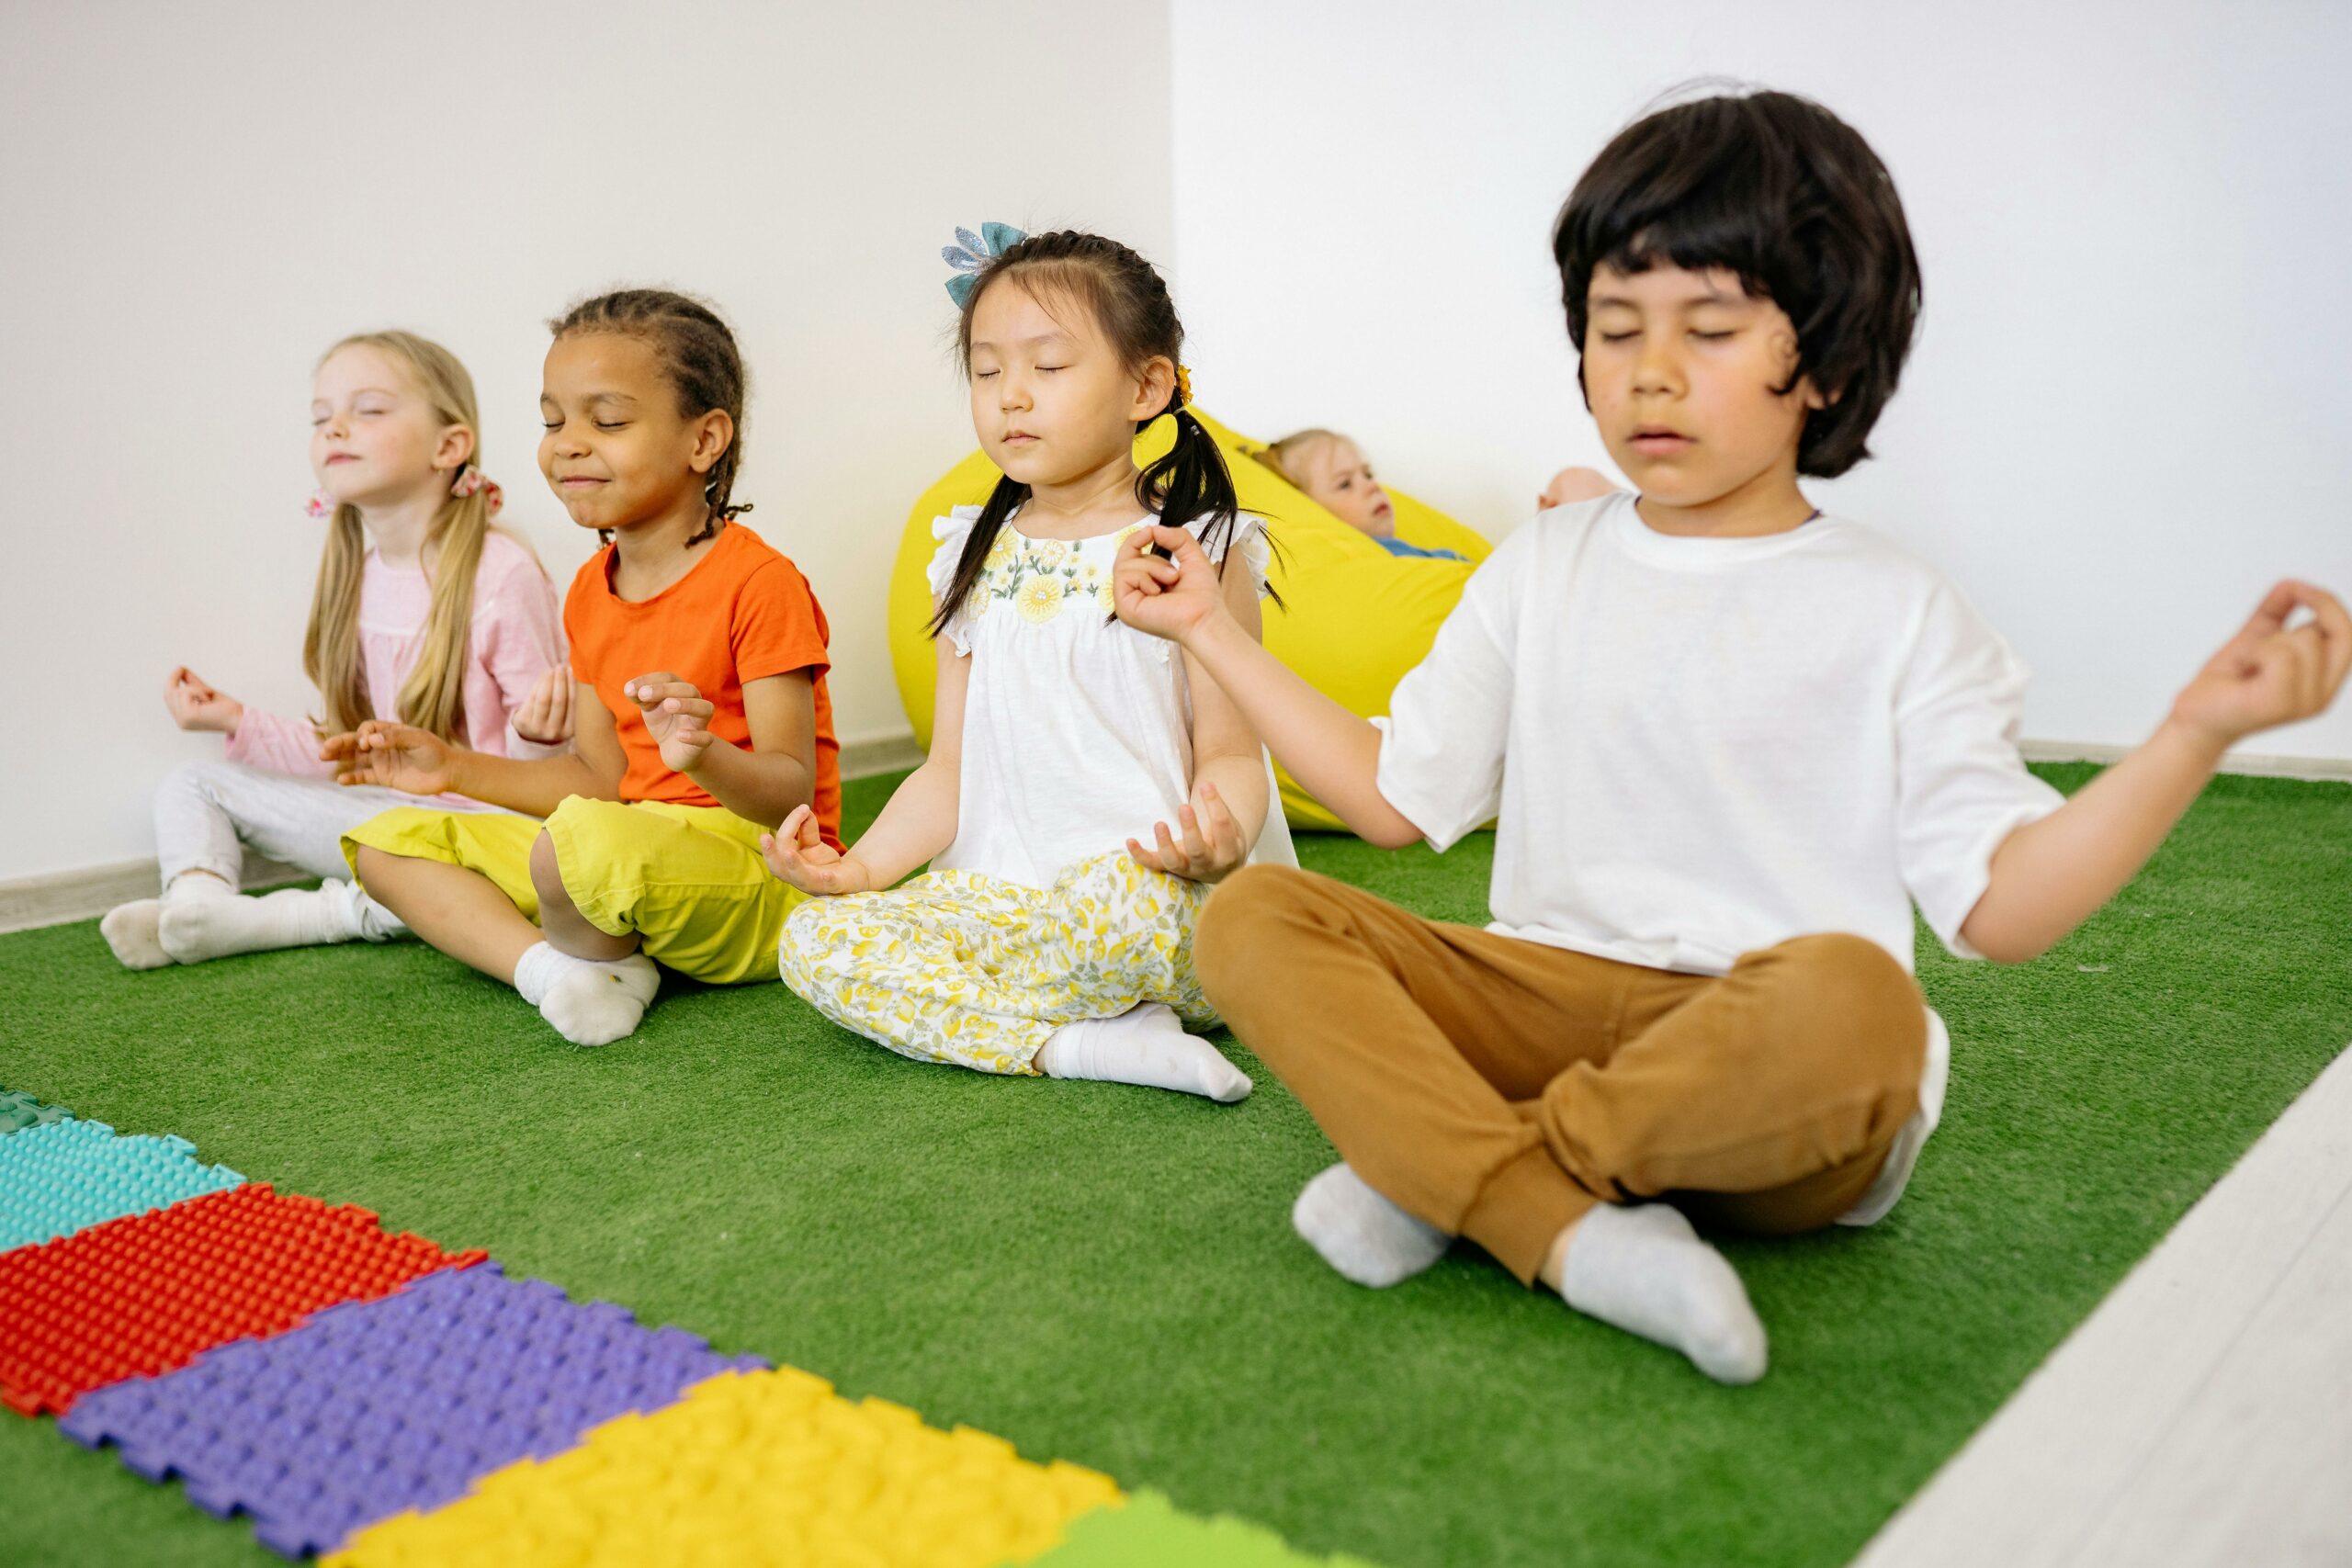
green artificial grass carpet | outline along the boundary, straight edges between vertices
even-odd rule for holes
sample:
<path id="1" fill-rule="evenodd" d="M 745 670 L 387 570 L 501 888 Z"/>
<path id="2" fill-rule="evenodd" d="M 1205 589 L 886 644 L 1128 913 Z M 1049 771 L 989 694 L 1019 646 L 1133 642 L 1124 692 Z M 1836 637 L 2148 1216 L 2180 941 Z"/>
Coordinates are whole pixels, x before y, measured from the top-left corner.
<path id="1" fill-rule="evenodd" d="M 1293 1194 L 1333 1156 L 1298 1104 L 1242 1050 L 1259 1089 L 1238 1108 L 1123 1086 L 1004 1079 L 907 1062 L 831 1027 L 778 985 L 724 991 L 671 983 L 636 1037 L 597 1052 L 568 1048 L 512 993 L 415 944 L 289 952 L 145 974 L 117 968 L 90 921 L 0 938 L 0 1080 L 130 1132 L 175 1133 L 255 1180 L 378 1210 L 388 1222 L 711 1339 L 1012 1440 L 1024 1455 L 1088 1463 L 1195 1515 L 1236 1514 L 1313 1551 L 1350 1551 L 1382 1563 L 1839 1564 L 1952 1452 L 2352 1037 L 2352 786 L 2222 779 L 2134 886 L 2054 953 L 2016 970 L 1958 963 L 1923 945 L 1921 976 L 1956 1043 L 1948 1109 L 1905 1201 L 1874 1230 L 1727 1246 L 1772 1337 L 1772 1371 L 1754 1389 L 1717 1388 L 1677 1357 L 1576 1316 L 1467 1250 L 1394 1291 L 1364 1292 L 1329 1273 L 1288 1227 Z M 223 1524 L 37 1422 L 2 1416 L 0 1449 L 9 1562 L 269 1562 L 243 1525 Z M 1491 844 L 1483 835 L 1443 858 L 1308 835 L 1302 859 L 1437 918 L 1482 920 Z M 853 822 L 871 818 L 891 780 L 851 786 Z M 2077 767 L 2041 770 L 2066 789 L 2090 776 Z"/>

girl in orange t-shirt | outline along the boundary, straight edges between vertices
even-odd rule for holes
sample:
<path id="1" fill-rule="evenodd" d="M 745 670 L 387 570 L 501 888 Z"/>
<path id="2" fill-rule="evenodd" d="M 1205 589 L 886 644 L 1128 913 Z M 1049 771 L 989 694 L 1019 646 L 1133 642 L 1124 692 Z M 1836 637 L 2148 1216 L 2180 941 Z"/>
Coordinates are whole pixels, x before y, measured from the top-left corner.
<path id="1" fill-rule="evenodd" d="M 563 613 L 571 649 L 575 756 L 523 762 L 461 750 L 413 727 L 373 721 L 326 743 L 346 783 L 384 784 L 423 795 L 455 790 L 547 819 L 398 807 L 346 833 L 343 846 L 364 886 L 434 946 L 518 988 L 569 1041 L 599 1045 L 631 1033 L 659 986 L 655 961 L 714 984 L 775 978 L 779 930 L 799 895 L 767 874 L 758 838 L 806 806 L 838 844 L 839 775 L 827 688 L 827 621 L 794 564 L 733 518 L 746 375 L 731 333 L 708 307 L 672 292 L 633 289 L 586 299 L 556 321 L 544 371 L 541 469 L 574 520 L 608 541 L 574 578 Z"/>

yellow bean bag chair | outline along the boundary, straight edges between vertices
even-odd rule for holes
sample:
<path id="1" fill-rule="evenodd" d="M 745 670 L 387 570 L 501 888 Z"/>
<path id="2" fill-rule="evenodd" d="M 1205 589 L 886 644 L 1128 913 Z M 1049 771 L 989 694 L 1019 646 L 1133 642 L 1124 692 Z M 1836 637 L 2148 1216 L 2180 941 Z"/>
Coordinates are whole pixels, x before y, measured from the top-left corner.
<path id="1" fill-rule="evenodd" d="M 1456 550 L 1466 561 L 1395 557 L 1251 457 L 1265 446 L 1244 438 L 1193 410 L 1224 451 L 1244 511 L 1266 517 L 1276 548 L 1270 576 L 1283 606 L 1266 605 L 1265 646 L 1316 687 L 1361 716 L 1384 716 L 1397 681 L 1426 656 L 1442 619 L 1454 608 L 1471 570 L 1493 548 L 1483 536 L 1404 494 L 1390 489 L 1398 536 L 1422 547 Z M 933 609 L 926 569 L 935 548 L 931 523 L 958 504 L 983 504 L 1001 475 L 983 452 L 975 451 L 926 491 L 910 511 L 891 578 L 888 615 L 890 648 L 899 691 L 919 744 L 929 745 L 936 673 L 935 652 L 924 631 Z M 1283 806 L 1293 827 L 1343 831 L 1343 825 L 1277 767 Z M 1139 434 L 1137 462 L 1153 461 L 1172 441 L 1172 421 L 1161 420 Z"/>

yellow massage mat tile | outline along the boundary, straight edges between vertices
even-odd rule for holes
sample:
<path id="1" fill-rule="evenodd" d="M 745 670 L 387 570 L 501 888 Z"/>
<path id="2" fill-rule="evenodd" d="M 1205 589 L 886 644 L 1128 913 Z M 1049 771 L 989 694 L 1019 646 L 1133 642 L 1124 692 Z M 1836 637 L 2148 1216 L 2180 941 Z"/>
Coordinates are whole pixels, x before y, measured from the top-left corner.
<path id="1" fill-rule="evenodd" d="M 964 1427 L 947 1433 L 925 1426 L 913 1411 L 881 1400 L 844 1400 L 824 1381 L 793 1369 L 723 1374 L 695 1386 L 680 1403 L 649 1416 L 627 1416 L 593 1429 L 578 1447 L 547 1461 L 526 1461 L 485 1476 L 467 1497 L 427 1515 L 403 1514 L 377 1524 L 324 1561 L 329 1568 L 461 1568 L 482 1565 L 789 1564 L 798 1568 L 977 1568 L 1029 1562 L 1060 1543 L 1071 1521 L 1122 1496 L 1109 1478 L 1074 1465 L 1024 1461 L 1005 1440 Z"/>

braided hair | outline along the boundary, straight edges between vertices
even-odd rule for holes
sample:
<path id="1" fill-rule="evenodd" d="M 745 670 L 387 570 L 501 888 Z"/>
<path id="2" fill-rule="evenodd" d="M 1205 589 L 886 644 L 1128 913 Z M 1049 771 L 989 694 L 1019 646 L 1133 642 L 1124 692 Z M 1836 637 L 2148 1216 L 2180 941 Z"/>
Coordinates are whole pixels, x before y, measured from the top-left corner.
<path id="1" fill-rule="evenodd" d="M 712 308 L 688 296 L 663 289 L 624 288 L 582 299 L 548 324 L 556 340 L 577 334 L 607 333 L 635 337 L 650 344 L 673 388 L 680 415 L 690 420 L 715 410 L 728 413 L 735 434 L 707 475 L 704 491 L 708 520 L 686 543 L 691 547 L 715 538 L 722 524 L 753 508 L 731 502 L 731 492 L 741 467 L 749 375 L 731 331 Z"/>
<path id="2" fill-rule="evenodd" d="M 1097 234 L 1064 230 L 1027 236 L 986 262 L 963 302 L 957 331 L 958 367 L 969 375 L 973 316 L 983 295 L 1000 281 L 1013 279 L 1070 297 L 1090 310 L 1104 338 L 1128 368 L 1138 368 L 1156 356 L 1179 364 L 1184 333 L 1164 280 L 1148 261 L 1128 246 Z M 1136 424 L 1136 431 L 1172 414 L 1176 434 L 1170 451 L 1137 474 L 1135 490 L 1138 503 L 1149 513 L 1181 524 L 1206 517 L 1200 537 L 1204 553 L 1219 563 L 1238 520 L 1238 501 L 1232 477 L 1213 437 L 1188 408 L 1181 377 L 1164 409 Z M 952 580 L 927 630 L 934 637 L 952 622 L 976 585 L 1001 530 L 1032 493 L 1029 486 L 1001 475 L 966 541 Z"/>

